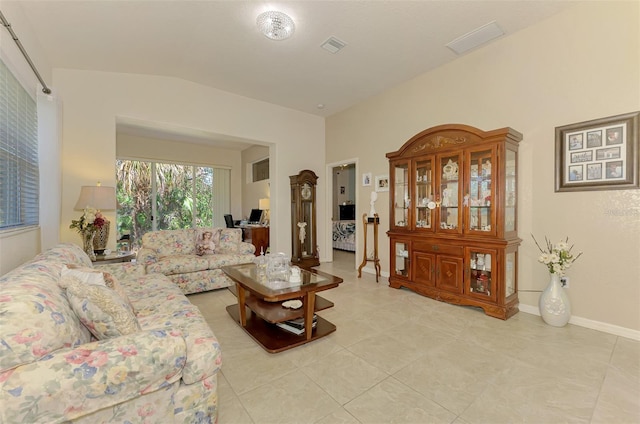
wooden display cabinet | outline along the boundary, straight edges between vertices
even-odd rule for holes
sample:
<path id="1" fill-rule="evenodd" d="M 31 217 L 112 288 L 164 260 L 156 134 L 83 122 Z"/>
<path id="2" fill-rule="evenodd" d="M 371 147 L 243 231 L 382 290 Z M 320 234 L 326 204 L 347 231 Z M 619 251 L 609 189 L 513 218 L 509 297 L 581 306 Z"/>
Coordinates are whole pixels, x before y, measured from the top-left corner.
<path id="1" fill-rule="evenodd" d="M 517 234 L 517 197 L 516 188 L 518 143 L 523 136 L 510 127 L 486 132 L 470 126 L 451 124 L 427 129 L 408 140 L 399 150 L 386 155 L 390 162 L 390 218 L 391 270 L 389 281 L 391 287 L 405 287 L 429 297 L 450 303 L 480 307 L 486 314 L 506 320 L 518 311 L 517 276 L 517 253 L 521 240 Z"/>
<path id="2" fill-rule="evenodd" d="M 257 256 L 268 253 L 270 242 L 269 227 L 263 226 L 242 226 L 244 237 L 244 241 L 248 242 L 254 245 L 255 248 L 254 255 Z"/>

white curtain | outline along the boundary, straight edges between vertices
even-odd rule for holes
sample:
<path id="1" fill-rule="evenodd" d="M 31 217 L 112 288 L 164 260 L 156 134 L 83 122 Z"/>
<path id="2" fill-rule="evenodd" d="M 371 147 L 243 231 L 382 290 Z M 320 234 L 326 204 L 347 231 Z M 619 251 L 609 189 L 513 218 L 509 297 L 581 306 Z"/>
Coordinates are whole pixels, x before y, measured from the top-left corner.
<path id="1" fill-rule="evenodd" d="M 40 189 L 39 194 L 39 219 L 41 230 L 41 246 L 43 251 L 52 247 L 59 243 L 61 220 L 61 190 L 62 186 L 61 169 L 61 133 L 62 129 L 61 116 L 61 104 L 56 96 L 39 93 L 37 97 L 38 131 L 39 166 Z"/>
<path id="2" fill-rule="evenodd" d="M 213 202 L 213 227 L 225 227 L 224 215 L 230 213 L 230 179 L 231 173 L 230 169 L 214 168 L 213 171 L 213 191 L 214 195 Z"/>

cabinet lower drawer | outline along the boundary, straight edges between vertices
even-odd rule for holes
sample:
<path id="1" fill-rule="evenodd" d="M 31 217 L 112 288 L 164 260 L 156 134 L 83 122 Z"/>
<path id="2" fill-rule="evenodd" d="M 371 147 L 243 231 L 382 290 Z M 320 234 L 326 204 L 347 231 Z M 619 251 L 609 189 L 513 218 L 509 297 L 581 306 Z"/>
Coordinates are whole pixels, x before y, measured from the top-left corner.
<path id="1" fill-rule="evenodd" d="M 416 251 L 427 252 L 439 254 L 446 254 L 448 255 L 462 257 L 464 253 L 462 246 L 454 246 L 443 244 L 436 242 L 431 243 L 427 242 L 413 242 L 413 250 Z"/>

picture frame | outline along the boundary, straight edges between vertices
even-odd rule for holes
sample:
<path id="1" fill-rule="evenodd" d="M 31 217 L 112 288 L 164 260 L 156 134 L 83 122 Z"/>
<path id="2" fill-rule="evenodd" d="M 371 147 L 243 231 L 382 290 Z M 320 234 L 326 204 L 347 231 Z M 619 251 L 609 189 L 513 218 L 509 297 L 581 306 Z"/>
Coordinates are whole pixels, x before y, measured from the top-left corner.
<path id="1" fill-rule="evenodd" d="M 389 191 L 389 176 L 387 175 L 382 175 L 380 176 L 376 176 L 375 179 L 375 191 L 378 192 L 385 192 Z"/>
<path id="2" fill-rule="evenodd" d="M 370 173 L 363 173 L 362 176 L 362 186 L 371 186 L 372 176 L 372 174 Z"/>
<path id="3" fill-rule="evenodd" d="M 556 127 L 555 130 L 555 192 L 624 189 L 640 189 L 640 172 L 639 127 L 640 111 Z"/>

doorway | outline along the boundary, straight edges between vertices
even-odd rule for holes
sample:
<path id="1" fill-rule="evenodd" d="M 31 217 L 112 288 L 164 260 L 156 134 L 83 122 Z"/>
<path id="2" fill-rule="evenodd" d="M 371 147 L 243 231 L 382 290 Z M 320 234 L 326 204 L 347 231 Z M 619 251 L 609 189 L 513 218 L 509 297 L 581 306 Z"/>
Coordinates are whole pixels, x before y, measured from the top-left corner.
<path id="1" fill-rule="evenodd" d="M 331 247 L 328 251 L 328 261 L 333 262 L 339 261 L 350 269 L 356 269 L 357 223 L 357 206 L 356 201 L 358 197 L 357 178 L 357 159 L 349 159 L 327 165 L 327 175 L 330 176 L 327 198 L 327 215 L 330 219 L 328 230 Z"/>

